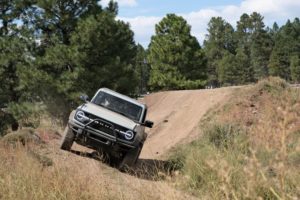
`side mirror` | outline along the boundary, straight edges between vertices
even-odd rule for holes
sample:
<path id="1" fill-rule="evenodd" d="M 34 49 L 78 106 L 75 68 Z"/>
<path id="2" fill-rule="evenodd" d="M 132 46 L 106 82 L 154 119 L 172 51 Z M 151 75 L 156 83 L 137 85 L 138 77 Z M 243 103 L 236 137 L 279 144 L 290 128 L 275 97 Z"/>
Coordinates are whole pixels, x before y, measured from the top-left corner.
<path id="1" fill-rule="evenodd" d="M 82 95 L 80 95 L 80 99 L 85 102 L 87 102 L 89 98 L 88 95 L 84 94 Z"/>
<path id="2" fill-rule="evenodd" d="M 149 127 L 147 128 L 152 128 L 154 124 L 152 121 L 150 121 L 146 120 L 144 124 L 144 126 Z"/>

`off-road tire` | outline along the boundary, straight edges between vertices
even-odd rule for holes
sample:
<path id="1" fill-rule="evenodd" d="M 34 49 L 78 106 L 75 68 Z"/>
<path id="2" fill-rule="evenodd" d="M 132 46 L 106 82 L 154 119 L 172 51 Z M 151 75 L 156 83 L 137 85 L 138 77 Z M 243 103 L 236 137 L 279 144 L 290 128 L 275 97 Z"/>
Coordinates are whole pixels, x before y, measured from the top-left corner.
<path id="1" fill-rule="evenodd" d="M 118 169 L 123 172 L 128 170 L 135 165 L 141 152 L 142 148 L 143 145 L 142 145 L 138 146 L 139 147 L 133 149 L 125 154 L 122 160 L 119 165 Z"/>
<path id="2" fill-rule="evenodd" d="M 75 136 L 72 130 L 67 126 L 64 131 L 64 134 L 60 148 L 63 150 L 70 151 L 74 141 Z"/>

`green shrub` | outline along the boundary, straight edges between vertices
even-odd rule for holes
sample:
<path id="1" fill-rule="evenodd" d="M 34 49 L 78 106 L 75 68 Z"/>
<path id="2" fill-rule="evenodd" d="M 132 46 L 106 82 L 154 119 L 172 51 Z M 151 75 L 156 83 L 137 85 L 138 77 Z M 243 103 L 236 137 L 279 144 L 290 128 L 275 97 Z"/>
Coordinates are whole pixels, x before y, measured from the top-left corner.
<path id="1" fill-rule="evenodd" d="M 15 124 L 16 122 L 16 121 L 11 114 L 5 113 L 7 112 L 2 112 L 0 107 L 0 137 L 6 135 L 8 132 L 10 125 Z"/>
<path id="2" fill-rule="evenodd" d="M 269 78 L 259 81 L 255 87 L 259 92 L 267 92 L 273 94 L 278 94 L 278 93 L 283 91 L 289 87 L 289 84 L 284 80 L 278 77 L 269 77 Z"/>
<path id="3" fill-rule="evenodd" d="M 24 102 L 20 103 L 10 103 L 8 106 L 8 110 L 12 115 L 14 119 L 18 121 L 21 125 L 21 126 L 26 127 L 36 128 L 39 126 L 40 122 L 41 115 L 43 114 L 43 109 L 42 105 L 37 103 L 35 104 L 28 102 Z"/>
<path id="4" fill-rule="evenodd" d="M 245 130 L 235 125 L 229 124 L 223 124 L 213 123 L 204 129 L 204 137 L 208 139 L 209 142 L 219 149 L 228 150 L 232 149 L 236 149 L 246 151 L 248 146 L 247 137 Z"/>
<path id="5" fill-rule="evenodd" d="M 4 136 L 6 134 L 7 130 L 7 123 L 4 122 L 0 116 L 0 136 Z"/>

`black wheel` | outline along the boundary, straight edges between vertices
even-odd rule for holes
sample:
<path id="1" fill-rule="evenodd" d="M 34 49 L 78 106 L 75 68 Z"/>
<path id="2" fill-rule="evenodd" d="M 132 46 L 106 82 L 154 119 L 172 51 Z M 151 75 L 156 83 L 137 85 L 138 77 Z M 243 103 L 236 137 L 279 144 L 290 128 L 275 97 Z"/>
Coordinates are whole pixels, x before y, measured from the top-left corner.
<path id="1" fill-rule="evenodd" d="M 75 136 L 72 130 L 67 126 L 65 129 L 64 134 L 64 138 L 63 136 L 62 142 L 60 148 L 63 150 L 70 151 L 73 143 L 74 141 Z"/>
<path id="2" fill-rule="evenodd" d="M 128 170 L 135 165 L 141 152 L 143 144 L 139 146 L 137 148 L 133 149 L 125 154 L 122 160 L 119 165 L 119 167 L 118 167 L 120 171 L 124 171 Z"/>

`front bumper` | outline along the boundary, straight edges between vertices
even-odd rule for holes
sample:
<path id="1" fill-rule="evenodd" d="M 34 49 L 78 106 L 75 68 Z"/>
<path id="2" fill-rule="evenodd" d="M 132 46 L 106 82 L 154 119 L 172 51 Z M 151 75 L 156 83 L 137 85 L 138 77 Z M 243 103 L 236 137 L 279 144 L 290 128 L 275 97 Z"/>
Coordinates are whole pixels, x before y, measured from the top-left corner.
<path id="1" fill-rule="evenodd" d="M 133 141 L 128 141 L 122 140 L 118 138 L 116 132 L 114 131 L 109 134 L 104 131 L 99 130 L 95 129 L 88 125 L 83 124 L 74 119 L 69 121 L 69 126 L 72 130 L 76 136 L 76 137 L 75 141 L 83 145 L 85 145 L 96 149 L 100 146 L 114 146 L 119 145 L 122 149 L 129 150 L 136 147 L 139 142 L 134 139 Z"/>

